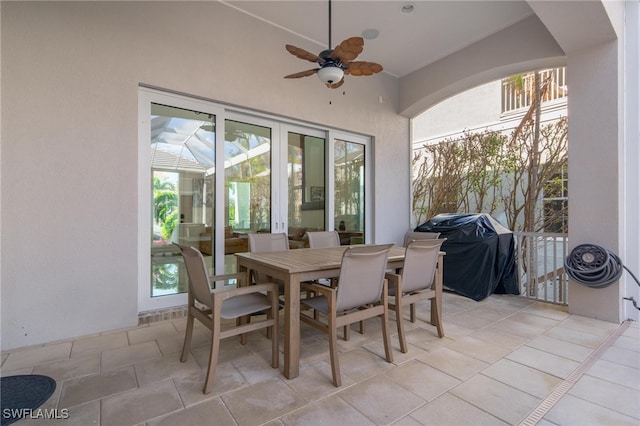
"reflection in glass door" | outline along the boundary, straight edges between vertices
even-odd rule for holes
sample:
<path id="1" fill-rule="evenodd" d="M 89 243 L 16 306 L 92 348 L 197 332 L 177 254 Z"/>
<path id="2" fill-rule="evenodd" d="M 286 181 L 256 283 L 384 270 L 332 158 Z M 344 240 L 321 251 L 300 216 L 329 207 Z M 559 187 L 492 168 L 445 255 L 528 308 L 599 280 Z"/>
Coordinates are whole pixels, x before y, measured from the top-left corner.
<path id="1" fill-rule="evenodd" d="M 190 110 L 152 103 L 150 120 L 151 166 L 152 182 L 151 199 L 151 277 L 150 294 L 151 298 L 187 292 L 188 283 L 186 274 L 180 253 L 172 243 L 177 243 L 196 247 L 204 254 L 212 273 L 213 269 L 213 216 L 215 153 L 215 116 Z"/>
<path id="2" fill-rule="evenodd" d="M 232 269 L 235 262 L 234 253 L 248 251 L 248 240 L 247 233 L 266 232 L 271 232 L 271 155 L 272 129 L 268 127 L 227 119 L 225 123 L 224 161 L 225 169 L 225 243 L 225 266 Z"/>
<path id="3" fill-rule="evenodd" d="M 326 222 L 325 211 L 325 138 L 310 136 L 298 133 L 288 132 L 287 177 L 288 183 L 287 187 L 288 191 L 288 226 L 289 246 L 293 249 L 308 246 L 305 237 L 306 231 L 324 231 Z"/>
<path id="4" fill-rule="evenodd" d="M 336 139 L 334 145 L 334 224 L 340 235 L 341 244 L 361 244 L 365 242 L 365 163 L 365 145 Z"/>

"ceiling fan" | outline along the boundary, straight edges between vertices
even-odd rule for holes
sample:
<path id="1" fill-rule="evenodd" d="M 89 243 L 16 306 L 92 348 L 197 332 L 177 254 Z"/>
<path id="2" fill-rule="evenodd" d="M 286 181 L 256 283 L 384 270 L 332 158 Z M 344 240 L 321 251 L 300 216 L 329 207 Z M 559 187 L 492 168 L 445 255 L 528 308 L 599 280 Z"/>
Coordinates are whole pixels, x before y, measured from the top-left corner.
<path id="1" fill-rule="evenodd" d="M 320 67 L 291 74 L 283 78 L 299 78 L 317 74 L 321 81 L 328 87 L 334 89 L 340 87 L 344 82 L 344 75 L 363 76 L 368 76 L 382 71 L 383 67 L 379 64 L 373 62 L 359 61 L 353 61 L 363 51 L 364 43 L 363 37 L 351 37 L 341 42 L 335 49 L 331 49 L 331 0 L 329 0 L 329 48 L 316 55 L 296 46 L 290 45 L 285 46 L 286 50 L 298 58 L 312 62 L 316 62 Z"/>

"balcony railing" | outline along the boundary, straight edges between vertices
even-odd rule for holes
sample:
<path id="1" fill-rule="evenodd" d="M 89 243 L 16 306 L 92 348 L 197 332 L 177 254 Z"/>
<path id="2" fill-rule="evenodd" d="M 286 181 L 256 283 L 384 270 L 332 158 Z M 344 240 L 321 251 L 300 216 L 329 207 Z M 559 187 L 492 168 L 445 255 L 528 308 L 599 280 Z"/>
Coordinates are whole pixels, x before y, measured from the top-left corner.
<path id="1" fill-rule="evenodd" d="M 567 234 L 557 233 L 514 232 L 516 240 L 516 260 L 521 288 L 521 294 L 527 298 L 564 305 L 568 305 L 568 277 L 564 268 L 564 260 L 568 253 L 568 241 Z"/>
<path id="2" fill-rule="evenodd" d="M 522 83 L 521 87 L 517 87 L 512 83 L 510 79 L 502 79 L 502 112 L 505 113 L 523 108 L 529 108 L 535 93 L 534 80 L 534 73 L 528 73 L 522 77 Z M 540 80 L 544 82 L 547 78 L 551 78 L 551 82 L 542 99 L 543 103 L 567 97 L 566 68 L 562 67 L 540 71 Z"/>

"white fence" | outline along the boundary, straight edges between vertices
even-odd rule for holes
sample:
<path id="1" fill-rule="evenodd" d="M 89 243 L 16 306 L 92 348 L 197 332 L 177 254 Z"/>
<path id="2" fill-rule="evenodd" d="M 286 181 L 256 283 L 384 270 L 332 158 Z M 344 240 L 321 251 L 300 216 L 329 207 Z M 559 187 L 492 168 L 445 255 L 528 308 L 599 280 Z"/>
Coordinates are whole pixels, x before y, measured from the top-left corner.
<path id="1" fill-rule="evenodd" d="M 564 268 L 564 260 L 568 253 L 568 241 L 567 234 L 553 233 L 513 232 L 516 239 L 516 260 L 522 295 L 532 299 L 564 305 L 568 305 L 568 277 Z"/>

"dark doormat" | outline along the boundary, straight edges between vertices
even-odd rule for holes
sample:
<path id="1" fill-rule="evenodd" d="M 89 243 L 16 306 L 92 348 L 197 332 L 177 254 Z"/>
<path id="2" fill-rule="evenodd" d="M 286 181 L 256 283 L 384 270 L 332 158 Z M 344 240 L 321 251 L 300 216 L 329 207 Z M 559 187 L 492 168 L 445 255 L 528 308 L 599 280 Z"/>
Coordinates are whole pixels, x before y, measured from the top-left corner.
<path id="1" fill-rule="evenodd" d="M 15 375 L 15 376 L 0 377 L 0 425 L 4 426 L 15 422 L 24 417 L 28 417 L 50 397 L 56 389 L 56 381 L 50 377 L 42 375 Z"/>

